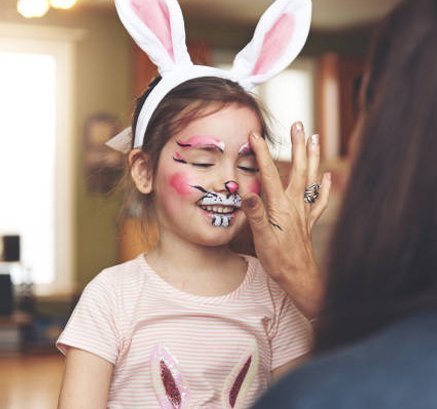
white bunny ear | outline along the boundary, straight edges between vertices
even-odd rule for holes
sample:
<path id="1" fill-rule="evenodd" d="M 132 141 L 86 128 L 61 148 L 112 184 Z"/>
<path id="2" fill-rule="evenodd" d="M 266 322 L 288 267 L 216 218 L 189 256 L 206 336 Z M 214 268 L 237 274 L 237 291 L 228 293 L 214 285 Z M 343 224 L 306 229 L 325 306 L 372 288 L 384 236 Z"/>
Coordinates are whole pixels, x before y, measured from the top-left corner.
<path id="1" fill-rule="evenodd" d="M 311 0 L 276 0 L 266 11 L 259 20 L 253 38 L 235 57 L 232 72 L 234 77 L 244 86 L 249 89 L 271 78 L 287 67 L 297 56 L 305 44 L 309 32 L 311 21 Z"/>
<path id="2" fill-rule="evenodd" d="M 188 53 L 185 40 L 185 30 L 182 12 L 177 0 L 115 0 L 115 4 L 121 21 L 139 47 L 145 51 L 156 66 L 161 74 L 171 70 L 176 65 L 188 65 L 192 64 L 191 59 Z"/>

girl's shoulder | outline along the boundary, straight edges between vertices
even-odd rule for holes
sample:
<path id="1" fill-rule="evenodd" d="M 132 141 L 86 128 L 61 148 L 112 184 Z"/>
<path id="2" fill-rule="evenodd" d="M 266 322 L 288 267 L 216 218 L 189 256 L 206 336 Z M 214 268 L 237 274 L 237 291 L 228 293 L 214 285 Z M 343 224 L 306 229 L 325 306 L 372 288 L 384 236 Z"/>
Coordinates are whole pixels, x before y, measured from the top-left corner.
<path id="1" fill-rule="evenodd" d="M 142 254 L 128 261 L 105 268 L 92 279 L 86 287 L 100 287 L 102 286 L 120 290 L 123 290 L 126 286 L 131 287 L 139 286 L 144 283 L 147 278 L 147 271 L 148 267 L 144 260 L 144 256 Z"/>

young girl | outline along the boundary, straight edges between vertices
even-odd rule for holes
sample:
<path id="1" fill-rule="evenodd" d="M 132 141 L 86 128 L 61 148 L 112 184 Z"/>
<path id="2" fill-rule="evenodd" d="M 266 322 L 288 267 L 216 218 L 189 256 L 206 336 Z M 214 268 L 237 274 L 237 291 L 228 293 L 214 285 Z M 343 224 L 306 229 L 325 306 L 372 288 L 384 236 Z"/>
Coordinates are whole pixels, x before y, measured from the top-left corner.
<path id="1" fill-rule="evenodd" d="M 247 408 L 267 387 L 272 379 L 296 363 L 310 348 L 310 326 L 279 286 L 269 278 L 255 258 L 232 253 L 227 246 L 245 224 L 245 217 L 240 208 L 242 195 L 261 190 L 257 165 L 248 140 L 251 133 L 267 138 L 268 132 L 259 104 L 246 89 L 272 76 L 294 59 L 304 43 L 309 25 L 309 1 L 276 1 L 263 16 L 252 41 L 237 57 L 232 72 L 190 64 L 181 36 L 183 25 L 179 8 L 174 0 L 144 2 L 119 0 L 116 4 L 122 21 L 137 41 L 157 64 L 161 74 L 159 81 L 154 81 L 138 103 L 131 132 L 120 135 L 110 144 L 129 153 L 130 174 L 139 193 L 147 218 L 152 212 L 159 229 L 159 242 L 153 250 L 131 261 L 103 270 L 86 288 L 57 345 L 67 355 L 66 366 L 59 408 L 203 408 Z M 126 149 L 125 141 L 133 138 L 130 148 Z"/>

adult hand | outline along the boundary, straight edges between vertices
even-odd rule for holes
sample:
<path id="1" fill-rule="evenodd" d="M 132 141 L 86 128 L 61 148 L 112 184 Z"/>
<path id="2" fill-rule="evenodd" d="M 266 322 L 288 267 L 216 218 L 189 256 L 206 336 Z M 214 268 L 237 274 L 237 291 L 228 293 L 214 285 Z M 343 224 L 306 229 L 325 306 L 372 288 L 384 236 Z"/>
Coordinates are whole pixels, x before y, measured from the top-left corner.
<path id="1" fill-rule="evenodd" d="M 249 139 L 259 167 L 261 180 L 265 197 L 265 206 L 259 196 L 253 193 L 243 196 L 243 208 L 253 233 L 255 249 L 258 257 L 265 270 L 272 276 L 291 297 L 296 305 L 307 317 L 312 318 L 317 314 L 323 291 L 323 284 L 314 258 L 311 240 L 311 231 L 314 224 L 326 208 L 331 184 L 331 177 L 328 172 L 323 175 L 319 195 L 314 204 L 304 203 L 304 187 L 318 182 L 318 171 L 320 156 L 320 149 L 318 135 L 314 135 L 305 142 L 305 134 L 301 122 L 294 123 L 291 130 L 292 148 L 292 156 L 288 186 L 284 189 L 276 167 L 271 157 L 265 140 L 257 134 L 252 133 Z"/>

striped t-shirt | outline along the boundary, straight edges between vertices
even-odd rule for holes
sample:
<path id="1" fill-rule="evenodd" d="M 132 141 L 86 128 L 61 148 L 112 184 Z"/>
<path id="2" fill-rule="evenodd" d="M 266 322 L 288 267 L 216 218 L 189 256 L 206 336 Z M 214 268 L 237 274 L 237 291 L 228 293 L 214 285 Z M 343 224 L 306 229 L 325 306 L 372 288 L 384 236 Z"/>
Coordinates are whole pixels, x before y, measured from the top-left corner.
<path id="1" fill-rule="evenodd" d="M 58 347 L 64 354 L 70 346 L 96 354 L 114 365 L 108 404 L 109 409 L 153 409 L 174 408 L 217 409 L 249 407 L 268 386 L 271 378 L 271 371 L 308 352 L 310 347 L 311 327 L 278 285 L 266 275 L 257 259 L 244 256 L 248 264 L 247 273 L 241 285 L 234 291 L 224 296 L 210 297 L 189 294 L 173 287 L 155 273 L 141 254 L 137 259 L 104 270 L 89 283 L 57 343 Z"/>

